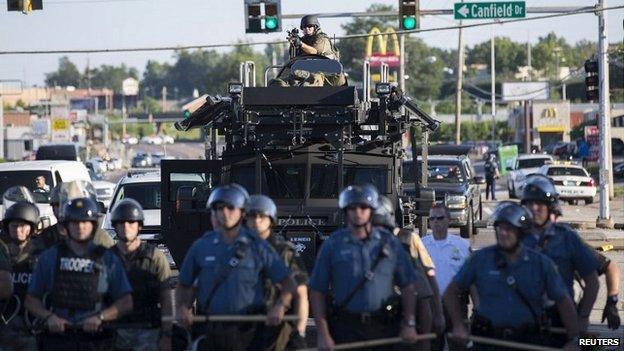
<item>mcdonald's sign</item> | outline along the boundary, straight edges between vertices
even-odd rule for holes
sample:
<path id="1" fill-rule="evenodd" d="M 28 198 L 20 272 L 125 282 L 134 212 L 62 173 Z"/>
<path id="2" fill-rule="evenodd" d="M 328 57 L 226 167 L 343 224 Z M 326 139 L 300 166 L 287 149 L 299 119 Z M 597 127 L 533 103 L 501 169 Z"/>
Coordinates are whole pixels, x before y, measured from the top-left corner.
<path id="1" fill-rule="evenodd" d="M 556 108 L 552 107 L 547 107 L 543 110 L 542 111 L 542 118 L 548 118 L 553 119 L 557 118 L 557 112 Z"/>
<path id="2" fill-rule="evenodd" d="M 399 67 L 400 63 L 400 46 L 398 37 L 394 28 L 389 27 L 383 32 L 374 26 L 369 33 L 367 40 L 365 59 L 369 60 L 371 67 L 376 68 L 381 66 L 382 61 L 392 67 Z M 391 41 L 393 51 L 388 51 L 388 44 Z M 374 42 L 378 43 L 377 51 L 374 51 Z"/>

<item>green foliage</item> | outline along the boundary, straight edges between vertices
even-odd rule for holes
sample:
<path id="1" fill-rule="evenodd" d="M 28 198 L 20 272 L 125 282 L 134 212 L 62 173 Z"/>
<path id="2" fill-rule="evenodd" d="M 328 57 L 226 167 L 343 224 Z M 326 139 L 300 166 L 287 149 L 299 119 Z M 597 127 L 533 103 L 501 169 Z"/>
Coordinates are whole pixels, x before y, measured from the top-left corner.
<path id="1" fill-rule="evenodd" d="M 492 122 L 486 121 L 481 122 L 462 122 L 461 127 L 461 137 L 462 141 L 492 140 Z M 430 133 L 430 140 L 433 142 L 454 142 L 455 138 L 455 125 L 451 123 L 443 123 L 435 133 Z M 506 122 L 498 121 L 496 123 L 496 131 L 495 136 L 497 140 L 508 140 L 508 138 L 512 132 L 509 129 Z"/>
<path id="2" fill-rule="evenodd" d="M 137 79 L 138 77 L 138 71 L 134 68 L 128 68 L 125 64 L 121 64 L 121 66 L 103 65 L 98 68 L 94 68 L 89 72 L 90 86 L 94 88 L 107 88 L 112 89 L 117 93 L 121 93 L 123 80 L 124 80 L 130 77 Z M 87 78 L 83 76 L 83 87 L 88 86 L 89 82 L 85 82 Z"/>
<path id="3" fill-rule="evenodd" d="M 77 68 L 76 65 L 71 62 L 67 56 L 64 56 L 59 59 L 59 66 L 57 71 L 46 74 L 45 84 L 50 87 L 59 86 L 72 86 L 77 87 L 80 85 L 81 77 L 80 73 Z"/>
<path id="4" fill-rule="evenodd" d="M 25 101 L 23 101 L 20 97 L 16 103 L 16 107 L 21 107 L 19 108 L 26 109 L 27 107 L 27 105 Z"/>
<path id="5" fill-rule="evenodd" d="M 517 71 L 517 67 L 527 65 L 526 46 L 520 43 L 517 43 L 506 37 L 497 37 L 495 40 L 495 66 L 496 74 L 499 79 L 504 77 L 508 79 L 512 78 Z M 467 65 L 478 63 L 483 64 L 487 64 L 489 70 L 491 66 L 491 44 L 489 40 L 476 45 L 468 51 L 466 62 Z"/>

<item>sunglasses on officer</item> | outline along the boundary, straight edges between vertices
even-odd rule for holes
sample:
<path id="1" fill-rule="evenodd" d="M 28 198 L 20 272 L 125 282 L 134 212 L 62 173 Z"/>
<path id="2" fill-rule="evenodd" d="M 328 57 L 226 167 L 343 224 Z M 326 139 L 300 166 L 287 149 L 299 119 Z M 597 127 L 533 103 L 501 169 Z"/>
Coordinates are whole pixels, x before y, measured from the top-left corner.
<path id="1" fill-rule="evenodd" d="M 223 203 L 219 203 L 212 206 L 212 209 L 216 211 L 220 211 L 226 208 L 231 211 L 235 209 L 235 207 L 231 205 Z"/>

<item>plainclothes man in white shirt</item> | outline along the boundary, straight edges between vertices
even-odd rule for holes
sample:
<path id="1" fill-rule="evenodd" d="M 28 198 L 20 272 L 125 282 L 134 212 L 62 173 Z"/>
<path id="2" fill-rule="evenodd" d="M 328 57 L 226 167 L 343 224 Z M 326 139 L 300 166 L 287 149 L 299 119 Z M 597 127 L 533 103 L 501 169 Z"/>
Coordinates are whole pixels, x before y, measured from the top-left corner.
<path id="1" fill-rule="evenodd" d="M 470 254 L 471 251 L 469 242 L 457 235 L 448 235 L 449 221 L 449 213 L 447 208 L 442 204 L 436 204 L 430 209 L 429 222 L 432 233 L 422 238 L 423 243 L 430 255 L 436 268 L 436 276 L 441 296 L 443 294 L 455 275 L 460 269 Z M 432 350 L 443 350 L 445 345 L 444 336 L 439 336 Z M 462 297 L 466 304 L 466 308 L 464 311 L 464 317 L 467 317 L 467 298 Z M 450 350 L 456 349 L 452 343 L 449 346 Z M 450 320 L 445 309 L 446 320 Z"/>

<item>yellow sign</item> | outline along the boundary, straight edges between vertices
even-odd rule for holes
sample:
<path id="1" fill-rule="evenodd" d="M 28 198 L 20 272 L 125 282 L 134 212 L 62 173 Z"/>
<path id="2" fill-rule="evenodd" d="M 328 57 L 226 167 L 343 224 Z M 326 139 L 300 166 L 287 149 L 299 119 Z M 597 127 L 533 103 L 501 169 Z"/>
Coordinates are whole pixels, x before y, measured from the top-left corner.
<path id="1" fill-rule="evenodd" d="M 394 48 L 393 55 L 400 56 L 400 46 L 398 37 L 395 31 L 392 27 L 387 28 L 383 34 L 377 27 L 373 27 L 369 33 L 367 41 L 366 53 L 366 57 L 373 57 L 373 45 L 376 38 L 378 39 L 379 47 L 379 54 L 383 55 L 387 55 L 387 51 L 388 39 L 390 37 Z"/>
<path id="2" fill-rule="evenodd" d="M 55 131 L 68 131 L 70 130 L 70 126 L 71 124 L 69 119 L 53 119 L 52 122 L 52 130 Z"/>
<path id="3" fill-rule="evenodd" d="M 554 119 L 557 118 L 557 112 L 556 108 L 552 107 L 546 107 L 542 112 L 542 118 L 550 118 Z"/>

